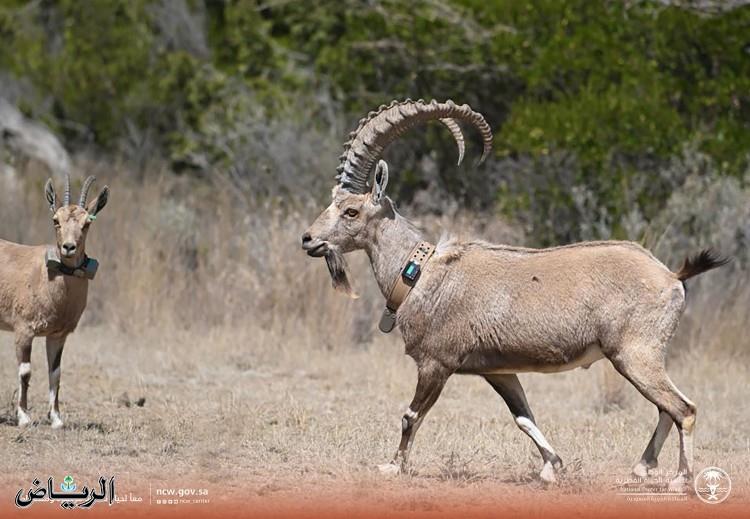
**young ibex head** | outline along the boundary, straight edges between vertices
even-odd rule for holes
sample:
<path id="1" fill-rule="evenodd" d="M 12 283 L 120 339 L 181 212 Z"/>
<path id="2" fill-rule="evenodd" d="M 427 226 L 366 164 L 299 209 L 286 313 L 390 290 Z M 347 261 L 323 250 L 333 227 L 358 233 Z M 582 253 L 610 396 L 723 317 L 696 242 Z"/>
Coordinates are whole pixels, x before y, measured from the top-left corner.
<path id="1" fill-rule="evenodd" d="M 109 189 L 105 186 L 96 198 L 87 204 L 88 193 L 96 177 L 90 176 L 84 182 L 78 204 L 71 204 L 70 179 L 66 174 L 65 190 L 62 204 L 59 207 L 51 178 L 45 184 L 45 194 L 52 215 L 52 219 L 56 234 L 56 242 L 62 263 L 69 267 L 79 267 L 85 259 L 85 242 L 90 224 L 96 219 L 96 215 L 107 204 Z"/>
<path id="2" fill-rule="evenodd" d="M 388 166 L 380 158 L 388 144 L 412 127 L 431 120 L 440 120 L 451 132 L 458 146 L 460 165 L 464 152 L 464 139 L 456 120 L 463 120 L 475 126 L 481 132 L 484 147 L 480 163 L 484 160 L 491 149 L 492 132 L 484 117 L 466 105 L 459 106 L 449 100 L 444 103 L 407 100 L 384 105 L 361 120 L 345 144 L 338 168 L 338 184 L 333 190 L 333 201 L 302 236 L 302 246 L 310 256 L 325 257 L 335 287 L 351 294 L 351 290 L 347 280 L 343 253 L 365 248 L 373 239 L 374 230 L 382 218 L 393 218 L 395 214 L 391 202 L 385 194 L 388 178 Z"/>

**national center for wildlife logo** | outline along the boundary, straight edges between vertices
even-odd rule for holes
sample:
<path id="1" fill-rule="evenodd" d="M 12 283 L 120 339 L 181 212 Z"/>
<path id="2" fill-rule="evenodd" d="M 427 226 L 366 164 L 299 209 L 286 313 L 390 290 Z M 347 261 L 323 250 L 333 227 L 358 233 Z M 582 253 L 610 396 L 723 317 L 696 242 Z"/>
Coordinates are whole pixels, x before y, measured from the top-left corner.
<path id="1" fill-rule="evenodd" d="M 77 486 L 74 481 L 73 477 L 69 475 L 64 477 L 63 482 L 60 483 L 60 487 L 63 492 L 71 492 L 76 490 Z"/>
<path id="2" fill-rule="evenodd" d="M 698 473 L 695 479 L 694 484 L 696 495 L 704 502 L 710 504 L 717 504 L 723 502 L 729 495 L 731 491 L 731 480 L 727 472 L 720 468 L 716 467 L 706 467 Z"/>

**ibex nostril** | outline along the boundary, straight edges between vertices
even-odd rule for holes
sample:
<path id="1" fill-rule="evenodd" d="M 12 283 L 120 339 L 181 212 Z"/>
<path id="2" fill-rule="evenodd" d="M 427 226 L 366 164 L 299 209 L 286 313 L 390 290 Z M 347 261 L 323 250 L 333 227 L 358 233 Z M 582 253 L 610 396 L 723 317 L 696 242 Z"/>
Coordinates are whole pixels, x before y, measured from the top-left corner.
<path id="1" fill-rule="evenodd" d="M 62 247 L 63 252 L 69 254 L 74 252 L 77 246 L 73 243 L 63 243 L 61 249 Z"/>
<path id="2" fill-rule="evenodd" d="M 309 232 L 305 232 L 302 236 L 302 243 L 304 244 L 309 243 L 312 239 L 312 238 Z"/>

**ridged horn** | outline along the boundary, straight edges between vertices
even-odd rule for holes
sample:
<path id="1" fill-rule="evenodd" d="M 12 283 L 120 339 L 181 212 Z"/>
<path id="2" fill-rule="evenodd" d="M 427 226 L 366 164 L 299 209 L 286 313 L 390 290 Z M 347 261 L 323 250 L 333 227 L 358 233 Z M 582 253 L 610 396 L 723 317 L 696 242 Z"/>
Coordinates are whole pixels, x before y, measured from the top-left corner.
<path id="1" fill-rule="evenodd" d="M 365 193 L 369 191 L 369 179 L 378 160 L 388 145 L 406 131 L 419 124 L 437 119 L 449 128 L 459 148 L 459 163 L 463 155 L 463 137 L 456 121 L 465 121 L 476 127 L 481 134 L 484 146 L 480 164 L 491 151 L 492 139 L 491 128 L 482 115 L 474 111 L 467 105 L 457 105 L 451 100 L 441 103 L 435 100 L 430 102 L 406 100 L 401 102 L 394 101 L 389 105 L 383 105 L 376 111 L 370 112 L 367 117 L 360 120 L 357 129 L 350 134 L 350 138 L 344 145 L 344 153 L 341 155 L 337 178 L 341 186 L 349 191 L 357 193 Z"/>
<path id="2" fill-rule="evenodd" d="M 66 175 L 65 180 L 65 184 L 63 200 L 63 206 L 67 206 L 70 205 L 71 193 L 70 173 L 66 170 L 65 175 Z"/>
<path id="3" fill-rule="evenodd" d="M 456 142 L 458 150 L 458 156 L 457 165 L 461 164 L 465 154 L 465 141 L 461 129 L 459 125 L 454 119 L 448 118 L 441 118 L 440 121 L 442 123 L 446 126 L 451 133 L 453 137 Z"/>
<path id="4" fill-rule="evenodd" d="M 95 176 L 88 176 L 85 181 L 82 187 L 81 193 L 78 204 L 80 207 L 85 208 L 86 200 L 87 202 L 88 193 L 92 185 L 96 179 Z"/>

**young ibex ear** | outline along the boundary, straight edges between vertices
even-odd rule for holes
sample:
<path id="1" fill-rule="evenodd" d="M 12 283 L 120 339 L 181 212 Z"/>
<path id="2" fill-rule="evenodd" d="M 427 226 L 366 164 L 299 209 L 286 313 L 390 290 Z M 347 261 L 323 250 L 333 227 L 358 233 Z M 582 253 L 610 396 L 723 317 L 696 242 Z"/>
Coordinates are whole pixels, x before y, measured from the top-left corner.
<path id="1" fill-rule="evenodd" d="M 373 203 L 379 204 L 385 192 L 388 181 L 388 168 L 387 163 L 383 160 L 379 160 L 375 170 L 373 186 L 371 191 Z"/>
<path id="2" fill-rule="evenodd" d="M 106 205 L 108 200 L 109 190 L 108 186 L 104 186 L 103 188 L 97 197 L 89 203 L 86 209 L 91 216 L 96 216 L 98 212 L 102 210 Z"/>
<path id="3" fill-rule="evenodd" d="M 56 210 L 56 196 L 53 185 L 52 179 L 48 179 L 45 185 L 45 195 L 47 200 L 49 204 L 50 211 L 55 212 Z"/>

